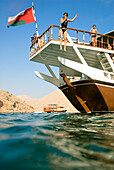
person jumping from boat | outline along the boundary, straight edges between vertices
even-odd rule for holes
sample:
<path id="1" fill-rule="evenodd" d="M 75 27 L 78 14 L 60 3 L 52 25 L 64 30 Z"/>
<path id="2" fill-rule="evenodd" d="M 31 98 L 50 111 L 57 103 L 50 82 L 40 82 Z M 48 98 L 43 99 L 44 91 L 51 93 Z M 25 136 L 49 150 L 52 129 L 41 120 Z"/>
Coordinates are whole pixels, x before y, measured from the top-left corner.
<path id="1" fill-rule="evenodd" d="M 97 37 L 96 34 L 92 34 L 92 44 L 94 47 L 97 41 Z M 91 28 L 90 32 L 93 33 L 98 33 L 96 27 L 95 23 L 93 26 L 93 28 Z"/>
<path id="2" fill-rule="evenodd" d="M 67 26 L 68 22 L 72 22 L 77 18 L 78 14 L 77 13 L 73 19 L 67 19 L 68 15 L 68 14 L 69 13 L 65 12 L 63 18 L 61 18 L 60 23 L 61 21 L 60 35 L 60 50 L 62 50 L 62 46 L 63 34 L 64 36 L 64 51 L 66 51 L 66 45 L 67 31 Z"/>

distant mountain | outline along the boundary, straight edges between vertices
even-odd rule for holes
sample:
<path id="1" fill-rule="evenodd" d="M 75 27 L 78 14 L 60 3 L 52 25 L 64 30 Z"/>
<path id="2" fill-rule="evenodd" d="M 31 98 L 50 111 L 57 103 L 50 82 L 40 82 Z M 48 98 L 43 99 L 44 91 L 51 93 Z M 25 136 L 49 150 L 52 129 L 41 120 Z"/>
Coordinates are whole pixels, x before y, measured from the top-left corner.
<path id="1" fill-rule="evenodd" d="M 16 112 L 21 113 L 28 113 L 35 112 L 35 108 L 34 110 L 33 106 L 28 105 L 27 103 L 23 102 L 23 100 L 22 100 L 10 93 L 2 90 L 0 90 L 0 113 L 18 113 Z"/>
<path id="2" fill-rule="evenodd" d="M 51 93 L 50 94 L 39 99 L 34 99 L 28 96 L 24 95 L 16 96 L 19 98 L 22 100 L 23 100 L 28 104 L 34 107 L 37 112 L 43 112 L 43 107 L 49 104 L 57 104 L 62 106 L 66 108 L 67 108 L 67 112 L 77 112 L 77 111 L 72 105 L 69 101 L 61 91 L 62 90 L 57 89 L 57 90 Z"/>

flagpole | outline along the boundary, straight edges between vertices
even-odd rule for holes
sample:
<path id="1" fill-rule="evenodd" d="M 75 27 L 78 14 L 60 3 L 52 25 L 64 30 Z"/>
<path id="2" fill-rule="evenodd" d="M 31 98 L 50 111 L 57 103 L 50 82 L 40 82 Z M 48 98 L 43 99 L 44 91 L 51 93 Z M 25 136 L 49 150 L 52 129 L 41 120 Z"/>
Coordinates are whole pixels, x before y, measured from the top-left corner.
<path id="1" fill-rule="evenodd" d="M 37 36 L 39 36 L 38 29 L 37 25 L 35 12 L 34 7 L 34 3 L 32 1 L 33 13 L 33 14 L 35 18 L 35 23 Z"/>

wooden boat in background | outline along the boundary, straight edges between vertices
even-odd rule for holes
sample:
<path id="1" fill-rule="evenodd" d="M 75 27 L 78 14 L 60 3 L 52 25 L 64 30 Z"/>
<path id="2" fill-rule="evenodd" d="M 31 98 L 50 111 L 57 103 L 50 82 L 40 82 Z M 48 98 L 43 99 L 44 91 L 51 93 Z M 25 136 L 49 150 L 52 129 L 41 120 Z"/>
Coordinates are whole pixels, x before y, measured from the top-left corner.
<path id="1" fill-rule="evenodd" d="M 60 112 L 66 112 L 67 110 L 67 109 L 59 105 L 55 104 L 49 104 L 43 108 L 43 111 L 48 113 L 52 113 L 50 112 L 54 113 L 57 112 L 55 113 Z"/>
<path id="2" fill-rule="evenodd" d="M 80 30 L 71 28 L 68 28 L 67 39 L 67 51 L 60 50 L 60 41 L 58 40 L 58 36 L 60 27 L 55 25 L 51 25 L 39 38 L 38 43 L 33 46 L 35 47 L 30 49 L 30 61 L 38 62 L 45 64 L 45 65 L 51 74 L 51 76 L 35 71 L 36 76 L 42 79 L 51 83 L 61 89 L 62 91 L 72 104 L 72 105 L 81 112 L 91 113 L 89 112 L 114 112 L 114 66 L 113 62 L 114 52 L 114 30 L 106 34 L 96 34 L 97 38 L 96 46 L 91 46 L 91 33 L 87 31 Z M 50 66 L 54 66 L 59 68 L 59 79 L 55 74 Z M 43 44 L 44 45 L 40 46 L 40 44 L 42 38 Z M 112 49 L 108 49 L 108 45 L 109 43 Z"/>

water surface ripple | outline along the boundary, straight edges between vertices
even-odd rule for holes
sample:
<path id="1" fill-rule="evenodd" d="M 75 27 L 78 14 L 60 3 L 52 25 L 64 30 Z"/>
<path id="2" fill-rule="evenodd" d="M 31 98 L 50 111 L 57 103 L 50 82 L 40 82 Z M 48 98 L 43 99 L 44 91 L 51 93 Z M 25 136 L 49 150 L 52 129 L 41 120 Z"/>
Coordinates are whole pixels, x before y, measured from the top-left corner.
<path id="1" fill-rule="evenodd" d="M 114 169 L 114 113 L 109 114 L 104 114 L 100 115 L 99 113 L 89 115 L 87 114 L 81 114 L 77 113 L 73 114 L 67 113 L 31 113 L 27 114 L 23 113 L 14 113 L 12 114 L 9 113 L 5 114 L 0 114 L 0 169 L 2 170 L 6 169 L 25 170 L 38 169 L 45 170 L 52 169 L 79 170 L 88 169 L 97 170 Z"/>

